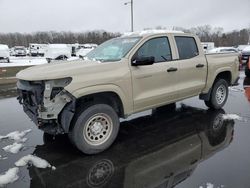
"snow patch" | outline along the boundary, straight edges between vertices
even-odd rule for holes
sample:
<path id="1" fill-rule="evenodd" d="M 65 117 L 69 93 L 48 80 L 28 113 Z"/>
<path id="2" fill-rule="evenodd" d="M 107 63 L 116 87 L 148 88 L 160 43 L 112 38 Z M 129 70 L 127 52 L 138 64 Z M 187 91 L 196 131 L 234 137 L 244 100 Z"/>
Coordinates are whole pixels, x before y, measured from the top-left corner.
<path id="1" fill-rule="evenodd" d="M 0 155 L 0 160 L 4 160 L 8 158 L 6 157 L 4 157 Z"/>
<path id="2" fill-rule="evenodd" d="M 0 134 L 0 140 L 3 139 L 10 139 L 14 140 L 18 142 L 24 142 L 28 139 L 24 138 L 23 138 L 27 133 L 31 132 L 31 129 L 27 129 L 29 130 L 21 131 L 15 131 L 8 134 L 4 136 L 1 136 Z"/>
<path id="3" fill-rule="evenodd" d="M 242 89 L 238 87 L 230 87 L 228 88 L 232 91 L 239 92 L 244 92 L 244 89 Z"/>
<path id="4" fill-rule="evenodd" d="M 7 185 L 7 184 L 15 182 L 18 178 L 19 178 L 17 174 L 18 174 L 19 170 L 17 167 L 13 167 L 15 168 L 11 168 L 3 174 L 0 174 L 0 187 Z"/>
<path id="5" fill-rule="evenodd" d="M 236 120 L 243 121 L 243 118 L 236 114 L 223 114 L 222 118 L 225 120 Z"/>
<path id="6" fill-rule="evenodd" d="M 78 57 L 71 57 L 66 60 L 68 61 L 75 61 L 81 59 Z"/>
<path id="7" fill-rule="evenodd" d="M 21 158 L 16 162 L 15 161 L 15 165 L 18 167 L 21 167 L 27 165 L 27 164 L 31 164 L 38 168 L 46 168 L 48 167 L 53 169 L 51 170 L 55 170 L 56 168 L 50 164 L 45 160 L 36 156 L 32 155 L 28 154 L 30 155 L 27 155 Z"/>
<path id="8" fill-rule="evenodd" d="M 19 143 L 16 143 L 16 142 L 12 144 L 4 147 L 3 150 L 10 153 L 16 154 L 17 153 L 23 148 L 23 144 Z"/>
<path id="9" fill-rule="evenodd" d="M 209 183 L 205 184 L 207 185 L 207 188 L 213 188 L 215 186 L 213 184 Z"/>

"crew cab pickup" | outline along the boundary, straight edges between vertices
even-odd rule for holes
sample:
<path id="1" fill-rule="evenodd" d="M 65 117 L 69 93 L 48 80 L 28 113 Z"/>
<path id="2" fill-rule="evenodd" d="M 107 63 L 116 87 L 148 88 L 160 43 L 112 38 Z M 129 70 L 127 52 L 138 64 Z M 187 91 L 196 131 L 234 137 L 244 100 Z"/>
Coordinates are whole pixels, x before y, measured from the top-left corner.
<path id="1" fill-rule="evenodd" d="M 222 108 L 228 98 L 228 86 L 236 83 L 239 75 L 239 60 L 238 53 L 214 54 L 204 55 L 203 49 L 197 36 L 175 31 L 145 31 L 141 32 L 129 33 L 105 42 L 89 53 L 84 60 L 49 64 L 28 68 L 16 74 L 18 79 L 17 86 L 19 95 L 18 99 L 27 115 L 44 131 L 53 134 L 60 134 L 67 133 L 71 141 L 78 149 L 87 154 L 95 154 L 107 149 L 114 141 L 118 134 L 120 123 L 119 118 L 125 118 L 134 113 L 158 107 L 172 103 L 191 97 L 199 95 L 208 107 L 216 109 Z"/>

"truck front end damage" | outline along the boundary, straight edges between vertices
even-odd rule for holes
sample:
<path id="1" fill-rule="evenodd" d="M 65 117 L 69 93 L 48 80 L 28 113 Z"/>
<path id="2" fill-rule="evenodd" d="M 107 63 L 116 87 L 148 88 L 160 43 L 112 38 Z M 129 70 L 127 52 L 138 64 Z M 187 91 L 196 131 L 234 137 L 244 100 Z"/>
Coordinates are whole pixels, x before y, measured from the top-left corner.
<path id="1" fill-rule="evenodd" d="M 36 125 L 45 132 L 52 134 L 58 134 L 66 132 L 73 117 L 74 113 L 75 102 L 75 98 L 63 88 L 71 82 L 72 78 L 65 78 L 61 79 L 57 79 L 44 81 L 31 81 L 19 80 L 17 83 L 18 97 L 19 103 L 23 105 L 23 110 Z"/>

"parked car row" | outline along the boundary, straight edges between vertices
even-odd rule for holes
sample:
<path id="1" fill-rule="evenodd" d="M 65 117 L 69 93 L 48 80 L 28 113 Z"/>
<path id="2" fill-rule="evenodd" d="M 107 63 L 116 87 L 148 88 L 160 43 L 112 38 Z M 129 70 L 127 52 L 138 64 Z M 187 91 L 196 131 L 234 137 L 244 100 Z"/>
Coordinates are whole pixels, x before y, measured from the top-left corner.
<path id="1" fill-rule="evenodd" d="M 17 46 L 10 48 L 6 45 L 4 44 L 0 44 L 0 62 L 5 61 L 9 62 L 9 57 L 12 56 L 20 57 L 29 56 L 36 57 L 34 56 L 39 56 L 44 57 L 50 62 L 53 60 L 62 60 L 67 59 L 73 56 L 76 56 L 82 58 L 86 56 L 89 52 L 97 47 L 97 44 L 77 44 L 79 43 L 73 44 L 43 44 L 31 43 L 28 48 L 27 48 L 23 46 Z"/>

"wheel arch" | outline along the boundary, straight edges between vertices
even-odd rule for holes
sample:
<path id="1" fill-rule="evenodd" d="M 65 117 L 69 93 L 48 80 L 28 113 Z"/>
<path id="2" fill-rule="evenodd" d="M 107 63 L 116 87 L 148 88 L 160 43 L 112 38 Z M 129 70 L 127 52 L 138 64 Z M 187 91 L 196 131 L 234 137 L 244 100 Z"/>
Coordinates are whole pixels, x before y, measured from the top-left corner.
<path id="1" fill-rule="evenodd" d="M 227 80 L 225 81 L 229 84 L 227 85 L 231 85 L 232 83 L 232 74 L 230 70 L 226 70 L 219 72 L 215 74 L 216 76 L 214 78 L 210 88 L 208 92 L 207 93 L 203 93 L 199 95 L 199 98 L 202 100 L 209 101 L 211 95 L 211 91 L 213 87 L 217 80 L 222 79 Z"/>

